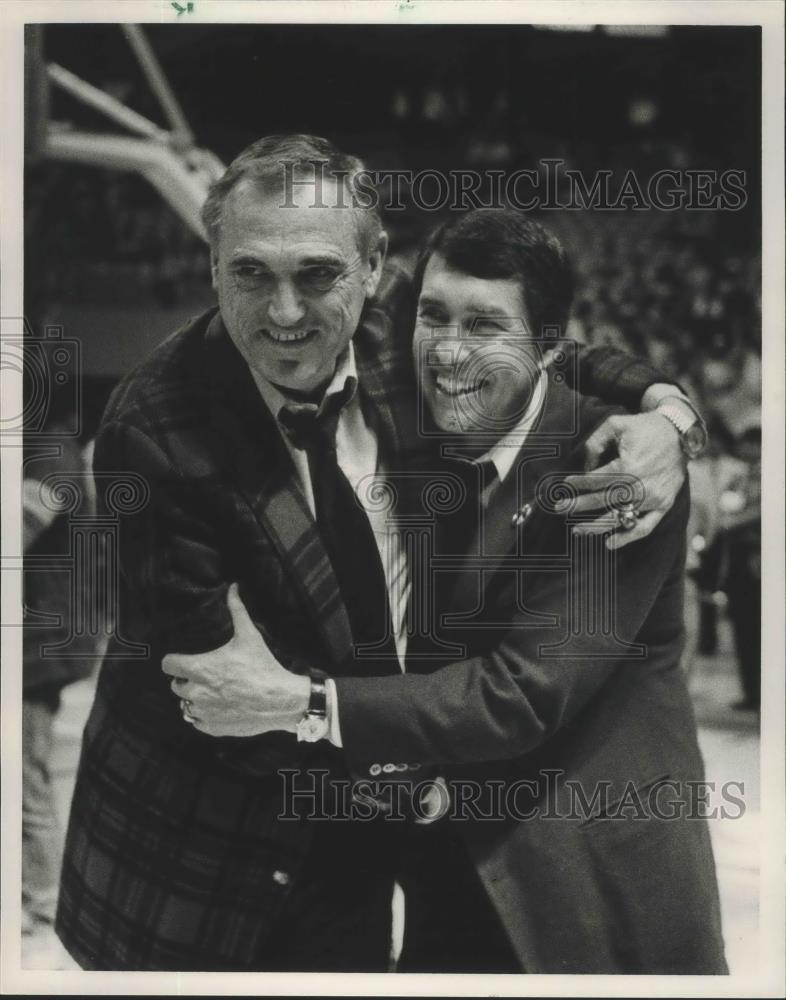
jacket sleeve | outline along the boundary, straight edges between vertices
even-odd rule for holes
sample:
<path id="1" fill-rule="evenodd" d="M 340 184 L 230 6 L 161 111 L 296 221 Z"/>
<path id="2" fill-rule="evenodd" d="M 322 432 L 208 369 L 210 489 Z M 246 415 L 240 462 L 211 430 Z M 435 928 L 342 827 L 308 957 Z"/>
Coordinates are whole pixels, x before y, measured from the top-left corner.
<path id="1" fill-rule="evenodd" d="M 588 347 L 578 344 L 575 349 L 574 363 L 565 367 L 568 384 L 583 395 L 596 396 L 608 403 L 624 406 L 630 412 L 639 412 L 642 397 L 648 387 L 656 383 L 672 383 L 673 379 L 644 360 L 609 347 Z"/>
<path id="2" fill-rule="evenodd" d="M 225 598 L 228 586 L 237 577 L 235 556 L 228 548 L 226 536 L 221 532 L 222 512 L 209 476 L 201 476 L 192 456 L 192 467 L 179 472 L 160 445 L 141 429 L 113 421 L 103 426 L 97 439 L 94 466 L 98 474 L 98 494 L 106 499 L 108 489 L 135 491 L 141 489 L 144 503 L 119 521 L 117 564 L 119 578 L 116 634 L 123 640 L 147 645 L 146 663 L 157 668 L 167 652 L 198 653 L 215 649 L 232 639 L 234 628 Z M 270 733 L 244 738 L 215 738 L 194 732 L 178 716 L 176 725 L 188 728 L 188 737 L 203 742 L 227 768 L 254 776 L 269 775 L 284 767 L 304 767 L 301 746 L 290 733 Z M 167 677 L 158 669 L 143 675 L 145 686 L 154 685 L 158 698 L 174 699 Z M 254 622 L 282 663 L 288 661 L 261 623 Z"/>
<path id="3" fill-rule="evenodd" d="M 226 604 L 227 572 L 219 545 L 217 511 L 211 509 L 210 490 L 206 483 L 203 489 L 199 479 L 187 479 L 174 467 L 161 447 L 140 428 L 113 421 L 103 426 L 97 436 L 94 460 L 99 505 L 111 510 L 125 490 L 139 498 L 128 511 L 118 516 L 117 589 L 116 628 L 122 639 L 149 645 L 157 657 L 170 652 L 203 652 L 226 643 L 234 633 Z"/>
<path id="4" fill-rule="evenodd" d="M 613 632 L 587 627 L 579 634 L 578 656 L 543 649 L 560 641 L 568 615 L 578 610 L 570 606 L 571 594 L 584 598 L 598 564 L 585 563 L 586 569 L 569 581 L 565 572 L 543 573 L 528 599 L 528 609 L 551 617 L 561 623 L 522 627 L 520 612 L 500 643 L 491 653 L 455 662 L 427 675 L 413 674 L 379 678 L 335 678 L 343 749 L 351 772 L 368 775 L 368 761 L 400 761 L 418 765 L 444 765 L 513 759 L 533 750 L 571 720 L 603 685 L 613 682 L 614 671 L 650 669 L 655 661 L 665 667 L 676 665 L 682 639 L 682 580 L 688 500 L 684 486 L 676 505 L 648 537 L 613 554 L 602 548 L 616 577 Z M 655 648 L 620 660 L 620 640 L 632 644 L 657 599 L 663 603 Z"/>

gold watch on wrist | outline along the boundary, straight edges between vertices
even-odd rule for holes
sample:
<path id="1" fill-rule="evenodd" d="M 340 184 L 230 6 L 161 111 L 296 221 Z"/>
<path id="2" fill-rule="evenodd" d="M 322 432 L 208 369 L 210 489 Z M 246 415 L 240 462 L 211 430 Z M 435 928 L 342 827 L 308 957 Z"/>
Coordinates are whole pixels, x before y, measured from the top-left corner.
<path id="1" fill-rule="evenodd" d="M 667 396 L 662 399 L 655 408 L 657 412 L 666 418 L 674 426 L 678 433 L 683 454 L 690 460 L 699 457 L 706 447 L 708 440 L 708 435 L 705 423 L 699 414 L 685 397 L 677 396 Z"/>

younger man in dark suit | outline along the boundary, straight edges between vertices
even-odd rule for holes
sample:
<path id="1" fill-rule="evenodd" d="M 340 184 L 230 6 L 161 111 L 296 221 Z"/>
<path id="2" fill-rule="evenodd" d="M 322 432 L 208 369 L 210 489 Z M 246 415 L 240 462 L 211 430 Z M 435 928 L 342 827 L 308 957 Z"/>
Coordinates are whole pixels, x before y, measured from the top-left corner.
<path id="1" fill-rule="evenodd" d="M 557 240 L 518 212 L 473 212 L 441 228 L 432 238 L 417 268 L 419 297 L 414 350 L 420 385 L 431 418 L 441 433 L 442 470 L 468 485 L 464 504 L 438 520 L 429 584 L 433 629 L 426 641 L 410 641 L 406 676 L 378 679 L 337 679 L 333 720 L 353 774 L 367 776 L 379 761 L 404 763 L 405 774 L 431 766 L 456 779 L 441 803 L 444 819 L 412 829 L 404 869 L 407 915 L 400 971 L 659 973 L 726 973 L 710 836 L 696 792 L 704 778 L 692 711 L 679 663 L 683 642 L 683 583 L 688 487 L 648 538 L 612 553 L 603 542 L 616 522 L 634 523 L 642 486 L 622 475 L 605 479 L 611 497 L 618 490 L 617 513 L 603 524 L 588 524 L 564 480 L 582 468 L 585 441 L 612 411 L 598 399 L 580 397 L 564 384 L 564 366 L 542 331 L 565 327 L 572 294 L 571 268 Z M 463 659 L 441 655 L 434 642 L 464 647 Z"/>

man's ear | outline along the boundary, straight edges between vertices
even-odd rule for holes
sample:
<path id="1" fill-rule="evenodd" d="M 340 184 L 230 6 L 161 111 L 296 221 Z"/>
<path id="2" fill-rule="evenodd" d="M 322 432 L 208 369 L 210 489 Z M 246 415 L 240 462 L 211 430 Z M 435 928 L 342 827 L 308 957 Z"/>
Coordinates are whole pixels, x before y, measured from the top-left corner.
<path id="1" fill-rule="evenodd" d="M 212 286 L 214 290 L 218 291 L 218 257 L 216 252 L 211 248 L 210 255 L 210 265 Z"/>
<path id="2" fill-rule="evenodd" d="M 375 245 L 371 250 L 368 257 L 369 267 L 369 272 L 365 280 L 365 288 L 367 297 L 373 296 L 379 284 L 382 275 L 382 271 L 388 248 L 388 237 L 385 231 L 381 231 Z"/>

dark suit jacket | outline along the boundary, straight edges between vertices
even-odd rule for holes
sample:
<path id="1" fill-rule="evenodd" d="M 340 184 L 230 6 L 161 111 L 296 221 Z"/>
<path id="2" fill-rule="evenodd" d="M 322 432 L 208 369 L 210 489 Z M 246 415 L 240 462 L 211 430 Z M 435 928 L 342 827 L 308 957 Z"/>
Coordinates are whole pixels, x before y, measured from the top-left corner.
<path id="1" fill-rule="evenodd" d="M 110 402 L 96 443 L 95 466 L 101 473 L 136 473 L 150 490 L 144 508 L 120 524 L 120 551 L 106 579 L 118 589 L 117 630 L 103 664 L 94 705 L 85 730 L 66 843 L 56 930 L 72 954 L 87 969 L 248 969 L 273 926 L 310 848 L 313 823 L 277 820 L 282 804 L 277 767 L 341 769 L 343 756 L 325 744 L 299 746 L 291 734 L 272 734 L 248 740 L 211 739 L 184 723 L 160 662 L 167 652 L 200 652 L 224 644 L 232 634 L 225 589 L 236 579 L 247 608 L 281 661 L 296 670 L 315 663 L 337 677 L 355 671 L 349 623 L 331 566 L 287 452 L 247 370 L 216 313 L 208 313 L 176 333 L 120 384 Z M 390 268 L 376 300 L 367 305 L 355 341 L 362 402 L 378 433 L 381 454 L 390 468 L 414 465 L 419 447 L 410 352 L 413 306 L 409 283 Z M 658 372 L 608 354 L 589 356 L 588 365 L 608 391 L 635 404 Z"/>
<path id="2" fill-rule="evenodd" d="M 417 777 L 432 764 L 461 779 L 523 781 L 507 819 L 444 819 L 459 829 L 524 968 L 527 972 L 725 973 L 714 867 L 706 822 L 693 818 L 627 818 L 660 787 L 657 809 L 670 815 L 677 789 L 691 811 L 689 783 L 704 779 L 691 706 L 679 667 L 683 638 L 682 608 L 688 487 L 650 537 L 611 555 L 601 541 L 573 543 L 565 514 L 554 511 L 555 483 L 561 475 L 582 469 L 581 443 L 609 410 L 594 400 L 582 399 L 552 380 L 537 433 L 526 441 L 508 478 L 493 496 L 482 521 L 484 540 L 475 539 L 460 571 L 434 575 L 437 610 L 449 620 L 436 625 L 439 639 L 464 645 L 464 658 L 445 666 L 421 658 L 409 664 L 417 675 L 336 681 L 344 751 L 354 773 L 365 778 L 394 762 L 398 773 Z M 598 787 L 605 797 L 582 815 L 576 785 L 589 803 Z M 532 512 L 521 528 L 513 528 L 510 517 L 528 503 Z M 484 814 L 503 814 L 484 795 L 475 807 Z M 559 436 L 577 415 L 580 420 L 574 436 Z M 616 809 L 622 798 L 630 808 Z"/>

